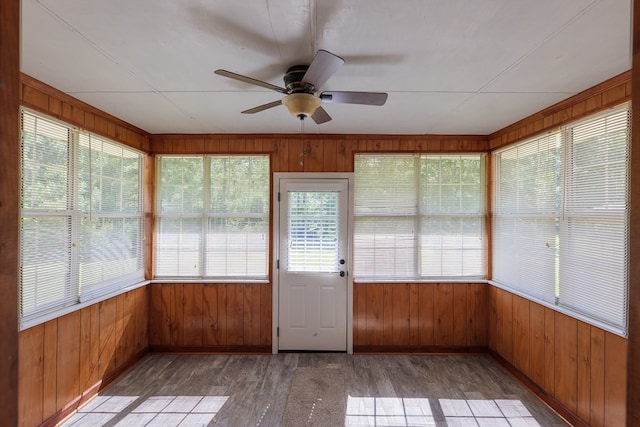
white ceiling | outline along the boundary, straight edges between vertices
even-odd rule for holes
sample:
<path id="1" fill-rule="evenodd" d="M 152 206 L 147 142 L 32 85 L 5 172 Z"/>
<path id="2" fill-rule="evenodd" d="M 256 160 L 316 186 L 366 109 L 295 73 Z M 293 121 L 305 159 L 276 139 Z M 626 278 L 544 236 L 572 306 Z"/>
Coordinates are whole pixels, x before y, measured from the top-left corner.
<path id="1" fill-rule="evenodd" d="M 389 92 L 388 102 L 382 107 L 338 104 L 324 105 L 333 120 L 320 126 L 306 119 L 305 133 L 384 134 L 488 134 L 631 68 L 631 0 L 218 0 L 22 0 L 22 44 L 21 71 L 119 118 L 152 133 L 300 133 L 300 123 L 282 106 L 251 115 L 239 114 L 243 110 L 281 98 L 283 94 L 214 75 L 213 70 L 221 68 L 284 87 L 282 76 L 289 66 L 309 63 L 317 49 L 325 49 L 344 58 L 346 63 L 321 89 Z"/>

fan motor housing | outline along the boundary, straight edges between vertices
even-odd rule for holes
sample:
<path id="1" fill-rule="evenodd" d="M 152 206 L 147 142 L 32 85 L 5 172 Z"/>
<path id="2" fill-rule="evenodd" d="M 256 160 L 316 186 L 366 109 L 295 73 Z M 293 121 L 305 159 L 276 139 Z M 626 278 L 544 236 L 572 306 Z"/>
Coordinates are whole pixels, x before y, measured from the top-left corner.
<path id="1" fill-rule="evenodd" d="M 294 65 L 288 69 L 286 73 L 283 78 L 287 89 L 292 93 L 313 93 L 314 87 L 313 85 L 303 82 L 302 80 L 307 71 L 309 67 L 308 65 Z"/>

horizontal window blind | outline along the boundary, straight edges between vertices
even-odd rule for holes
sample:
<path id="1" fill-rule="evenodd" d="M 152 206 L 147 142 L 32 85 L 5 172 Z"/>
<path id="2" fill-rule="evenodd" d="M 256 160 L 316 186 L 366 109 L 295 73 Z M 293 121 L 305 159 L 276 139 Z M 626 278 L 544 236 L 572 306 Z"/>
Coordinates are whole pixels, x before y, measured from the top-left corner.
<path id="1" fill-rule="evenodd" d="M 20 237 L 21 241 L 20 256 L 20 308 L 21 318 L 29 318 L 37 316 L 40 312 L 46 312 L 74 304 L 77 299 L 77 291 L 72 279 L 71 262 L 71 217 L 39 216 L 34 215 L 28 216 L 23 214 L 20 224 Z"/>
<path id="2" fill-rule="evenodd" d="M 208 156 L 209 168 L 208 180 L 209 194 L 208 226 L 205 251 L 206 256 L 205 277 L 266 279 L 268 269 L 269 215 L 269 156 Z"/>
<path id="3" fill-rule="evenodd" d="M 202 275 L 202 267 L 203 215 L 205 204 L 204 193 L 204 156 L 186 156 L 180 157 L 162 156 L 157 159 L 157 222 L 155 241 L 155 275 L 159 277 L 197 277 Z"/>
<path id="4" fill-rule="evenodd" d="M 124 285 L 141 281 L 144 277 L 142 195 L 141 191 L 142 165 L 142 156 L 134 150 L 90 134 L 80 134 L 78 162 L 79 176 L 77 187 L 78 203 L 81 213 L 79 232 L 79 282 L 81 299 L 87 299 Z"/>
<path id="5" fill-rule="evenodd" d="M 559 167 L 560 162 L 561 136 L 560 132 L 553 132 L 505 149 L 495 154 L 495 187 L 493 221 L 493 279 L 518 291 L 549 303 L 554 303 L 556 295 L 556 267 L 559 251 L 558 231 L 560 210 L 560 189 L 561 171 Z"/>
<path id="6" fill-rule="evenodd" d="M 73 275 L 71 263 L 72 255 L 72 201 L 71 180 L 72 175 L 70 159 L 72 150 L 68 128 L 62 124 L 25 112 L 21 112 L 21 164 L 20 279 L 19 290 L 21 319 L 32 318 L 44 313 L 74 304 L 77 299 L 77 290 Z"/>
<path id="7" fill-rule="evenodd" d="M 484 157 L 477 155 L 462 156 L 452 155 L 422 155 L 420 159 L 420 178 L 419 182 L 420 196 L 420 276 L 429 278 L 452 277 L 485 278 L 484 242 L 485 186 Z"/>
<path id="8" fill-rule="evenodd" d="M 158 156 L 157 216 L 155 273 L 156 277 L 187 277 L 197 279 L 243 280 L 250 279 L 266 280 L 268 267 L 269 217 L 269 157 L 263 155 L 233 156 Z"/>
<path id="9" fill-rule="evenodd" d="M 364 155 L 356 155 L 355 164 L 354 197 L 354 275 L 355 279 L 372 280 L 414 279 L 417 273 L 416 262 L 417 228 L 415 218 L 418 212 L 418 164 L 416 155 Z"/>
<path id="10" fill-rule="evenodd" d="M 203 233 L 202 218 L 181 218 L 159 217 L 157 221 L 156 238 L 156 248 L 155 275 L 161 277 L 197 277 L 201 274 L 202 256 L 201 245 Z"/>
<path id="11" fill-rule="evenodd" d="M 82 132 L 63 123 L 23 110 L 21 114 L 21 174 L 20 269 L 19 288 L 21 325 L 30 325 L 52 316 L 63 309 L 143 280 L 144 263 L 142 242 L 143 238 L 141 181 L 142 177 L 142 155 L 127 147 L 93 135 Z"/>
<path id="12" fill-rule="evenodd" d="M 325 192 L 289 191 L 287 195 L 288 199 L 288 222 L 287 272 L 325 272 L 329 273 L 339 271 L 339 261 L 340 257 L 338 240 L 339 234 L 339 201 L 337 192 Z"/>
<path id="13" fill-rule="evenodd" d="M 628 167 L 630 131 L 630 113 L 627 105 L 570 125 L 551 133 L 496 152 L 493 227 L 493 280 L 508 288 L 610 331 L 625 336 L 627 325 Z"/>
<path id="14" fill-rule="evenodd" d="M 580 122 L 567 128 L 565 172 L 566 176 L 565 211 L 562 222 L 561 249 L 563 255 L 560 270 L 559 304 L 604 322 L 620 330 L 626 330 L 627 302 L 627 235 L 628 167 L 630 131 L 630 111 L 626 108 Z"/>
<path id="15" fill-rule="evenodd" d="M 484 235 L 484 157 L 480 155 L 440 155 L 363 154 L 356 155 L 355 172 L 355 182 L 354 267 L 356 280 L 371 281 L 425 280 L 444 278 L 483 278 L 485 274 Z"/>

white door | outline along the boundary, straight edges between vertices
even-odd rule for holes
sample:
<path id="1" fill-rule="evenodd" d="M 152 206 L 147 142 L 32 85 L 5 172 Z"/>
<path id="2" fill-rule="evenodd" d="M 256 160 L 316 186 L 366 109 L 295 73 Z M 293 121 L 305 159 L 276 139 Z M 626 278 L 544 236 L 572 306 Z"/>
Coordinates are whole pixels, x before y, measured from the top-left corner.
<path id="1" fill-rule="evenodd" d="M 278 307 L 278 350 L 347 351 L 347 347 L 348 243 L 348 179 L 279 179 L 279 245 L 277 271 L 279 284 Z"/>

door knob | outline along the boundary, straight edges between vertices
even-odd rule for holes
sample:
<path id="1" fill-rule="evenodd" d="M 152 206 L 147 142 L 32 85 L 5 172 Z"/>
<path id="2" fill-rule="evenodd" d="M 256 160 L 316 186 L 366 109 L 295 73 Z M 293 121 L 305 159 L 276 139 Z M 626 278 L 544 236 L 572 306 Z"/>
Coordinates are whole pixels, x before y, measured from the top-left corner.
<path id="1" fill-rule="evenodd" d="M 345 276 L 345 272 L 344 271 L 340 271 L 340 277 L 344 277 Z"/>

